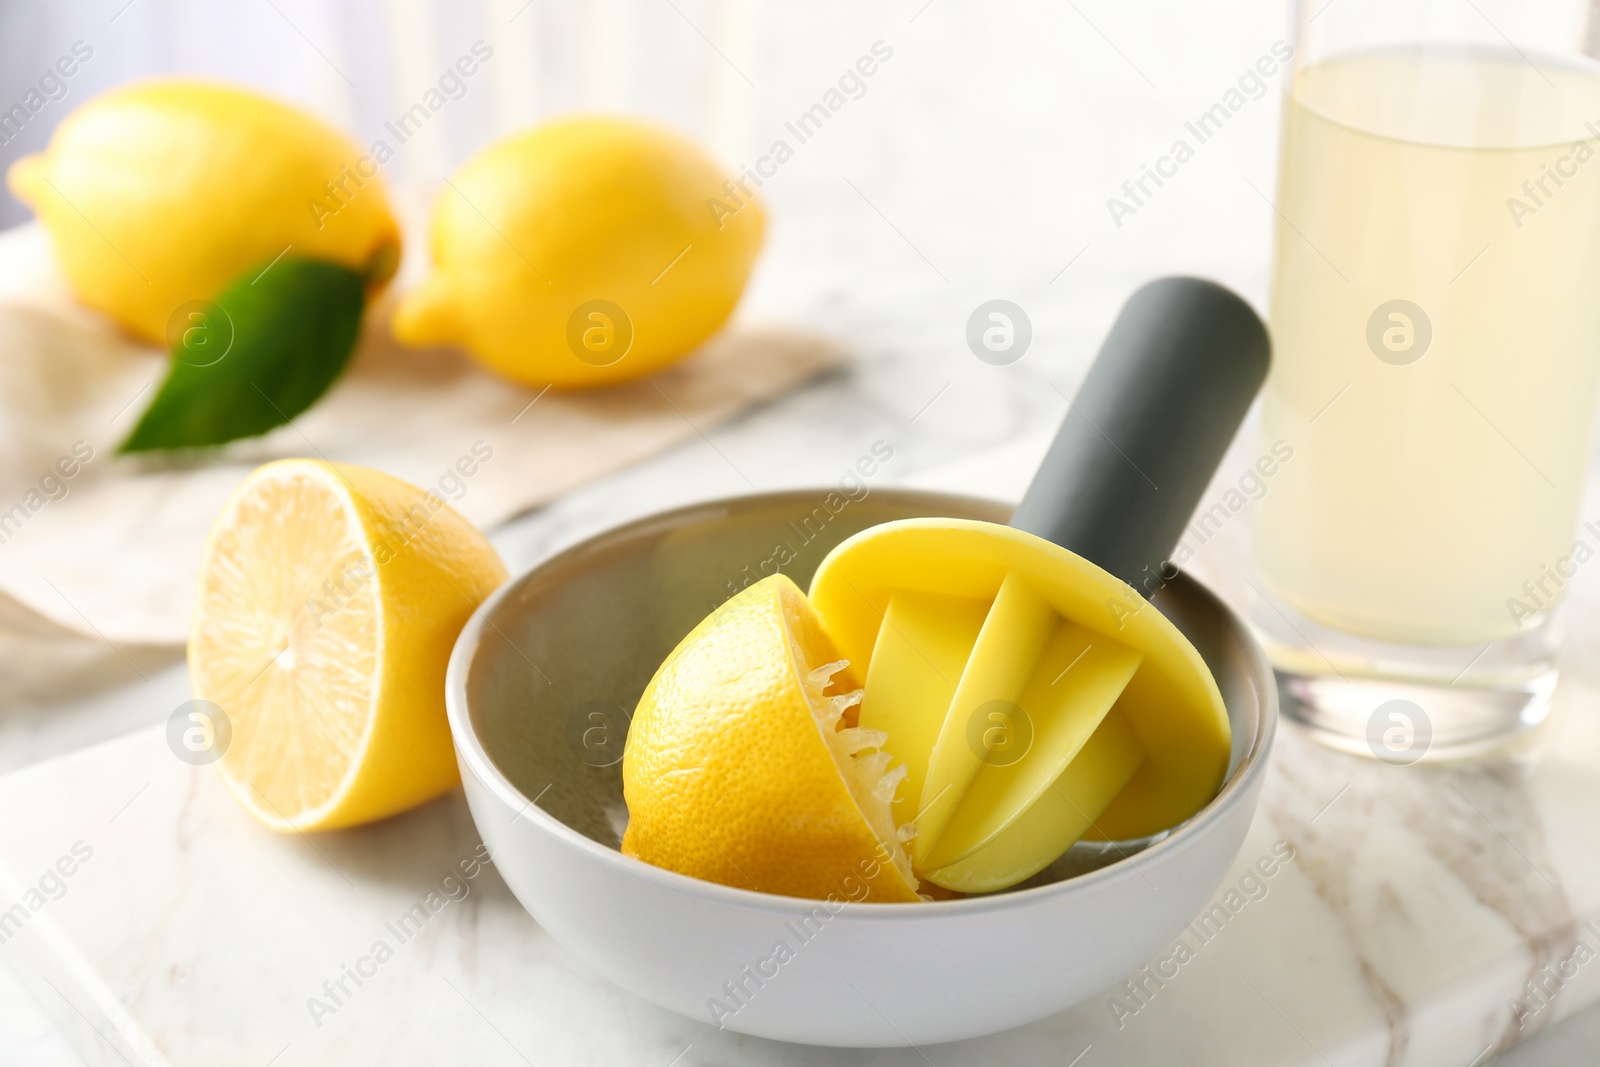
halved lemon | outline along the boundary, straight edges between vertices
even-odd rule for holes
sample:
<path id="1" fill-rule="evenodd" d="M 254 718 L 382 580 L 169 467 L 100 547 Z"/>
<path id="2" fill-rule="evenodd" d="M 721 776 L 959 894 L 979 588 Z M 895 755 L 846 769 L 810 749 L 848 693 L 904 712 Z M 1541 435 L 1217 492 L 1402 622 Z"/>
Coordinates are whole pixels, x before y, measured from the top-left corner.
<path id="1" fill-rule="evenodd" d="M 638 702 L 623 751 L 623 779 L 629 819 L 621 850 L 655 865 L 713 882 L 782 895 L 843 901 L 916 902 L 918 886 L 891 811 L 895 791 L 906 773 L 881 748 L 886 735 L 854 725 L 861 694 L 858 678 L 835 649 L 812 605 L 790 579 L 780 573 L 750 585 L 702 621 L 663 662 Z"/>
<path id="2" fill-rule="evenodd" d="M 255 470 L 230 498 L 213 526 L 203 555 L 188 654 L 194 696 L 220 706 L 231 727 L 231 741 L 217 764 L 223 781 L 248 812 L 275 831 L 338 829 L 381 818 L 421 803 L 453 787 L 459 779 L 444 708 L 444 674 L 454 640 L 474 608 L 507 577 L 502 563 L 484 536 L 436 495 L 372 469 L 297 459 L 272 462 Z"/>

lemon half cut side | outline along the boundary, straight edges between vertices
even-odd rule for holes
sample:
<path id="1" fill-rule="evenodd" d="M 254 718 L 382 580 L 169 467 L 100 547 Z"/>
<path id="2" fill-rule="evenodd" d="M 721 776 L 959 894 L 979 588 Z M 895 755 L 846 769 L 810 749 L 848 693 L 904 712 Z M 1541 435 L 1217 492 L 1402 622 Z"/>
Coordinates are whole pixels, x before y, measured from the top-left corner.
<path id="1" fill-rule="evenodd" d="M 265 825 L 280 831 L 332 829 L 382 819 L 452 789 L 459 779 L 444 708 L 444 672 L 454 640 L 475 607 L 507 577 L 502 562 L 482 534 L 435 495 L 372 469 L 297 459 L 269 463 L 246 477 L 217 518 L 204 551 L 188 653 L 194 697 L 215 703 L 228 718 L 232 739 L 216 763 L 223 781 L 242 806 Z"/>

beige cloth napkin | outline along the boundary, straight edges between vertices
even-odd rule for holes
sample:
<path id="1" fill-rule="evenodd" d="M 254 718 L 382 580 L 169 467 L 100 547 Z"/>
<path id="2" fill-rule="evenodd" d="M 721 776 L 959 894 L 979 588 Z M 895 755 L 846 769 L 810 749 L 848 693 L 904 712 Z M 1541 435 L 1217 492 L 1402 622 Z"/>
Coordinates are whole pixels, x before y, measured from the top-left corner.
<path id="1" fill-rule="evenodd" d="M 261 438 L 229 445 L 205 464 L 178 465 L 163 457 L 118 457 L 114 450 L 135 423 L 165 371 L 165 354 L 130 341 L 71 300 L 42 231 L 32 224 L 0 234 L 0 630 L 43 638 L 66 631 L 121 645 L 170 646 L 185 641 L 199 555 L 210 523 L 231 490 L 260 462 L 284 456 L 309 456 L 370 466 L 436 491 L 469 519 L 485 529 L 616 469 L 651 456 L 842 362 L 845 354 L 831 343 L 786 330 L 732 326 L 676 368 L 640 383 L 598 392 L 541 394 L 505 383 L 449 351 L 406 351 L 388 338 L 386 305 L 373 310 L 350 372 L 307 414 Z M 467 456 L 470 478 L 452 471 Z"/>

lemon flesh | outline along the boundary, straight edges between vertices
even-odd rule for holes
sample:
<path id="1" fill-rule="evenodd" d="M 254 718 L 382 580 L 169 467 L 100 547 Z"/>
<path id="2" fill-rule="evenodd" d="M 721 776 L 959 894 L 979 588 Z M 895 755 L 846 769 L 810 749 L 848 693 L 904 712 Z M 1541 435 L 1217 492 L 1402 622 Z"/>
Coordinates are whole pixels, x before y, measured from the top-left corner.
<path id="1" fill-rule="evenodd" d="M 231 741 L 217 763 L 222 779 L 247 811 L 274 830 L 327 829 L 357 824 L 403 811 L 456 785 L 458 774 L 444 708 L 444 672 L 454 640 L 475 606 L 505 579 L 505 569 L 487 539 L 434 495 L 374 470 L 307 460 L 284 460 L 260 467 L 238 488 L 215 522 L 204 553 L 188 652 L 194 696 L 219 705 L 231 725 Z"/>
<path id="2" fill-rule="evenodd" d="M 1228 766 L 1232 735 L 1217 684 L 1194 648 L 1167 619 L 1121 581 L 1064 549 L 1010 527 L 968 520 L 912 519 L 876 526 L 842 543 L 822 562 L 809 594 L 845 657 L 867 669 L 860 724 L 886 733 L 885 749 L 908 766 L 908 787 L 896 802 L 895 819 L 914 827 L 913 862 L 919 878 L 958 892 L 988 892 L 1016 884 L 1047 866 L 1081 836 L 1115 840 L 1152 835 L 1190 818 L 1216 794 Z"/>
<path id="3" fill-rule="evenodd" d="M 853 670 L 837 653 L 810 604 L 789 578 L 778 574 L 747 587 L 701 622 L 666 658 L 641 696 L 631 722 L 623 757 L 623 783 L 630 820 L 622 841 L 623 853 L 692 877 L 773 894 L 843 901 L 916 902 L 917 884 L 893 819 L 892 798 L 904 772 L 890 769 L 881 734 L 853 724 L 860 693 Z"/>
<path id="4" fill-rule="evenodd" d="M 391 276 L 399 260 L 400 234 L 375 162 L 345 137 L 303 111 L 248 90 L 200 79 L 171 77 L 134 82 L 93 98 L 62 121 L 44 151 L 19 159 L 7 173 L 10 190 L 33 209 L 51 235 L 57 255 L 77 297 L 149 343 L 164 344 L 170 317 L 184 303 L 213 299 L 247 270 L 260 270 L 282 254 L 332 262 L 369 275 L 376 285 Z"/>
<path id="5" fill-rule="evenodd" d="M 623 382 L 659 370 L 687 354 L 718 329 L 737 305 L 762 242 L 765 217 L 748 184 L 741 191 L 695 144 L 668 129 L 630 119 L 590 116 L 555 121 L 495 143 L 465 162 L 441 193 L 432 222 L 433 274 L 400 302 L 394 321 L 395 337 L 410 345 L 456 344 L 495 372 L 527 385 L 575 388 Z"/>

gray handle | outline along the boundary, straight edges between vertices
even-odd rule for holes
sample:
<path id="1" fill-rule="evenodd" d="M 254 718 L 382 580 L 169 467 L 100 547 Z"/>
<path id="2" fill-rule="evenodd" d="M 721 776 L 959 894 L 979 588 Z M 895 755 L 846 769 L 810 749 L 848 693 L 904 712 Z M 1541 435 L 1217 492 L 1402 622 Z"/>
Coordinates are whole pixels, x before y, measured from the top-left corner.
<path id="1" fill-rule="evenodd" d="M 1197 278 L 1173 277 L 1150 282 L 1132 295 L 1116 320 L 1010 525 L 1041 536 L 1099 565 L 1149 596 L 1160 584 L 1159 576 L 1268 371 L 1271 347 L 1265 325 L 1245 301 L 1221 285 Z"/>

